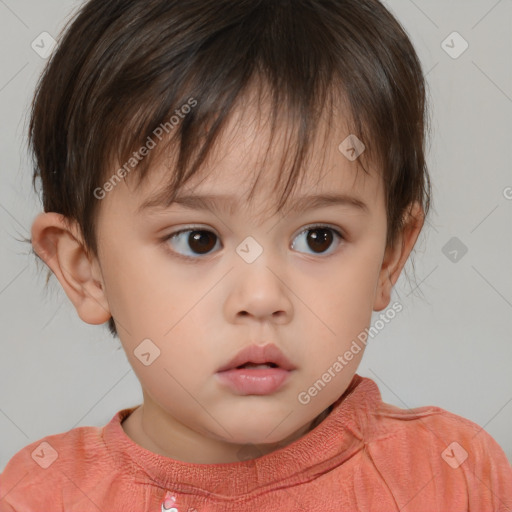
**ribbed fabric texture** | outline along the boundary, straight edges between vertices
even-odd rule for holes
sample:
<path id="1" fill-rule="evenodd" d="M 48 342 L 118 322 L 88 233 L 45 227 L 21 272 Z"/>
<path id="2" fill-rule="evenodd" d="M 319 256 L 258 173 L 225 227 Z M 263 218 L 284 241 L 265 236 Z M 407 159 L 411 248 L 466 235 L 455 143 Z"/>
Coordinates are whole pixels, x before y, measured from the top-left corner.
<path id="1" fill-rule="evenodd" d="M 469 420 L 432 406 L 406 410 L 382 402 L 379 389 L 373 380 L 355 375 L 348 389 L 335 403 L 330 414 L 310 432 L 290 445 L 253 460 L 211 465 L 186 463 L 153 453 L 134 443 L 123 431 L 121 423 L 135 408 L 120 410 L 105 427 L 79 427 L 64 433 L 46 437 L 27 446 L 14 455 L 0 476 L 0 512 L 133 512 L 170 510 L 174 512 L 292 512 L 389 511 L 512 512 L 512 468 L 503 451 L 487 432 Z"/>

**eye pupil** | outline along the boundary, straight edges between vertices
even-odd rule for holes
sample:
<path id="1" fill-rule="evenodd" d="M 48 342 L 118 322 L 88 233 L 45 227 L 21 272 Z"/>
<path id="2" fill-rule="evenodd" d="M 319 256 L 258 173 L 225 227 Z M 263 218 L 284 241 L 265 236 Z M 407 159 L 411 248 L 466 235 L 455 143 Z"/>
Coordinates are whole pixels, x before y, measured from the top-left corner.
<path id="1" fill-rule="evenodd" d="M 316 228 L 309 230 L 308 238 L 308 243 L 312 249 L 312 250 L 316 251 L 317 248 L 319 252 L 323 252 L 328 249 L 332 242 L 333 238 L 331 230 L 327 229 L 322 229 Z"/>
<path id="2" fill-rule="evenodd" d="M 212 250 L 215 245 L 215 239 L 216 235 L 207 231 L 198 230 L 194 231 L 191 231 L 189 237 L 189 244 L 193 251 L 200 254 L 205 254 Z"/>

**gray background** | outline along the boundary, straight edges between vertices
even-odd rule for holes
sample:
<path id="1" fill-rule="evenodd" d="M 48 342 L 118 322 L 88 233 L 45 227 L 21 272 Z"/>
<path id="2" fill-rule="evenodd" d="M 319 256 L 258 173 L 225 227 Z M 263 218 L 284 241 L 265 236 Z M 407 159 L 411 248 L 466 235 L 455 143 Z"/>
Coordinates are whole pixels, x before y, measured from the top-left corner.
<path id="1" fill-rule="evenodd" d="M 512 121 L 512 0 L 391 0 L 386 3 L 407 30 L 421 58 L 427 76 L 432 112 L 433 139 L 427 156 L 433 181 L 434 209 L 415 250 L 415 265 L 418 288 L 401 276 L 392 300 L 400 300 L 405 309 L 371 341 L 358 373 L 376 380 L 385 401 L 407 408 L 434 404 L 483 425 L 512 459 L 512 341 L 510 321 L 512 317 Z M 14 453 L 31 442 L 78 426 L 107 424 L 116 411 L 142 402 L 140 386 L 117 339 L 112 339 L 105 328 L 83 324 L 56 280 L 52 279 L 48 293 L 44 291 L 45 272 L 28 253 L 28 246 L 15 240 L 28 235 L 31 222 L 42 206 L 31 188 L 31 166 L 26 150 L 26 116 L 35 84 L 45 62 L 30 46 L 44 30 L 56 38 L 79 2 L 66 0 L 0 0 L 0 114 L 1 185 L 0 192 L 0 315 L 1 337 L 0 376 L 0 470 Z M 455 60 L 445 52 L 441 43 L 455 30 L 470 44 L 468 49 Z M 453 261 L 452 249 L 458 250 L 458 261 Z M 454 51 L 461 46 L 454 40 Z M 469 250 L 463 257 L 461 247 Z"/>

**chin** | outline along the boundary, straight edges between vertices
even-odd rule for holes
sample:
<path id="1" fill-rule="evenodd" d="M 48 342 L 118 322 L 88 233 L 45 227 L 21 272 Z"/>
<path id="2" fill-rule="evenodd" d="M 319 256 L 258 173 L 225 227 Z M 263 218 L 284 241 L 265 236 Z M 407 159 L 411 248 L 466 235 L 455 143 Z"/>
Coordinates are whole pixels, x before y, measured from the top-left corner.
<path id="1" fill-rule="evenodd" d="M 248 425 L 247 423 L 240 425 L 240 429 L 234 429 L 227 426 L 231 436 L 227 441 L 232 444 L 243 446 L 249 446 L 258 445 L 262 451 L 270 451 L 285 446 L 291 442 L 289 439 L 293 436 L 295 432 L 301 428 L 300 426 L 290 431 L 277 428 L 278 422 L 272 421 L 270 422 L 260 423 L 257 425 Z"/>

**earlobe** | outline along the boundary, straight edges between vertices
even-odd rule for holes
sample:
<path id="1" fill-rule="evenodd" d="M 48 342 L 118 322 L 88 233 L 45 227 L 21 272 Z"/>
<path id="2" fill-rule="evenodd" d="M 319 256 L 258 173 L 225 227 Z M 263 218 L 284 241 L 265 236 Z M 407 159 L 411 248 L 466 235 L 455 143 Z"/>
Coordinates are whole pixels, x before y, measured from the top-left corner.
<path id="1" fill-rule="evenodd" d="M 67 295 L 75 307 L 80 318 L 85 322 L 91 324 L 103 324 L 111 317 L 99 266 L 95 258 L 89 255 L 84 247 L 79 227 L 74 221 L 69 221 L 63 216 L 53 212 L 39 214 L 33 222 L 31 231 L 33 248 L 36 253 L 50 268 L 59 281 Z"/>
<path id="2" fill-rule="evenodd" d="M 390 304 L 392 290 L 400 275 L 418 238 L 424 223 L 424 212 L 419 203 L 415 202 L 409 213 L 406 213 L 406 219 L 402 231 L 392 247 L 386 248 L 385 254 L 381 268 L 375 296 L 374 311 L 380 311 L 386 308 Z"/>

